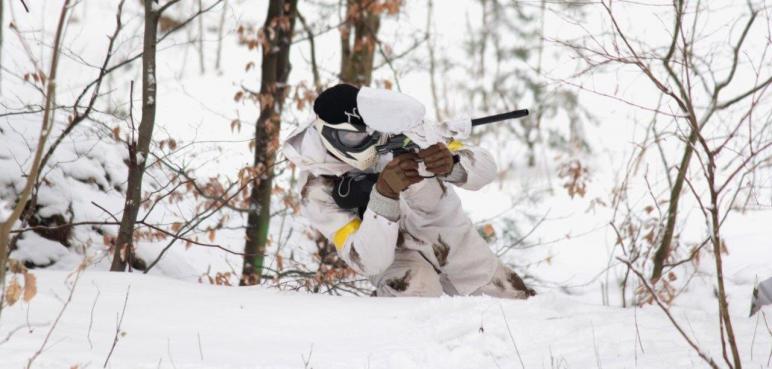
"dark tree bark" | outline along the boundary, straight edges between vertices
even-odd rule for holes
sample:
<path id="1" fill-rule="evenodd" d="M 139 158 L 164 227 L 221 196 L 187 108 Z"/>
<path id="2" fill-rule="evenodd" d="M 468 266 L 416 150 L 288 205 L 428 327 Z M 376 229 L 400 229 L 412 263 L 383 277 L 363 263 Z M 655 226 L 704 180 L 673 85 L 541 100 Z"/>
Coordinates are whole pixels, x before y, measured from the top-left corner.
<path id="1" fill-rule="evenodd" d="M 684 148 L 684 152 L 680 164 L 676 178 L 671 189 L 670 198 L 668 206 L 667 217 L 664 232 L 660 244 L 653 257 L 653 266 L 651 280 L 654 285 L 661 278 L 664 267 L 671 253 L 675 231 L 679 202 L 686 176 L 694 149 L 694 145 L 697 139 L 697 136 L 693 130 L 689 136 L 688 141 Z"/>
<path id="2" fill-rule="evenodd" d="M 268 12 L 262 31 L 265 38 L 261 71 L 261 85 L 259 95 L 261 111 L 255 126 L 255 146 L 254 169 L 257 174 L 253 180 L 249 201 L 248 221 L 245 234 L 244 261 L 240 285 L 251 285 L 260 283 L 270 222 L 271 196 L 273 181 L 273 168 L 279 143 L 280 121 L 281 112 L 288 89 L 286 84 L 290 71 L 289 56 L 296 16 L 297 0 L 270 0 Z"/>
<path id="3" fill-rule="evenodd" d="M 155 122 L 156 108 L 156 53 L 157 35 L 159 20 L 164 10 L 180 0 L 171 0 L 159 8 L 152 0 L 144 0 L 145 14 L 145 21 L 143 45 L 142 70 L 142 113 L 141 120 L 138 130 L 138 139 L 134 141 L 132 126 L 132 137 L 129 141 L 129 156 L 127 189 L 123 212 L 118 234 L 115 245 L 114 255 L 110 271 L 125 271 L 128 265 L 130 268 L 134 260 L 133 243 L 133 236 L 138 213 L 141 205 L 142 182 Z"/>
<path id="4" fill-rule="evenodd" d="M 346 6 L 346 22 L 340 27 L 341 47 L 341 61 L 340 78 L 341 82 L 349 83 L 356 86 L 369 86 L 372 79 L 374 56 L 376 45 L 376 37 L 379 29 L 381 11 L 374 11 L 371 7 L 376 4 L 371 0 L 347 0 Z M 352 26 L 354 35 L 353 46 L 351 42 Z"/>

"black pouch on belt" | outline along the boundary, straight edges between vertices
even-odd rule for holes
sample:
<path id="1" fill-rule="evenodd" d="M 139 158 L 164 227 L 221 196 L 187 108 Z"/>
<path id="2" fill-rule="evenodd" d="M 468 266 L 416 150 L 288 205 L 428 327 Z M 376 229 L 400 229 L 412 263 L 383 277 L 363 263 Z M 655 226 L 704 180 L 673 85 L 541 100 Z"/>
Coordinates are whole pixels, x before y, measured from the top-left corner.
<path id="1" fill-rule="evenodd" d="M 334 182 L 332 194 L 334 200 L 339 207 L 343 209 L 356 209 L 360 218 L 362 218 L 367 206 L 371 192 L 378 179 L 378 173 L 348 173 L 337 177 L 330 177 Z"/>

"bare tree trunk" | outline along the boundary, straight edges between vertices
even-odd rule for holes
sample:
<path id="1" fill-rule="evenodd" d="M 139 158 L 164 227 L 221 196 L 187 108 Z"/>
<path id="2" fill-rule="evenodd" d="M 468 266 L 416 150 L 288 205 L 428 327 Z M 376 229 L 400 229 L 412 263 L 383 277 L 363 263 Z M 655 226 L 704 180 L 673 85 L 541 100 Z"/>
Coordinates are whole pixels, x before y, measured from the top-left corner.
<path id="1" fill-rule="evenodd" d="M 682 157 L 676 178 L 671 189 L 670 197 L 668 205 L 666 224 L 660 244 L 653 257 L 653 266 L 651 278 L 652 283 L 656 283 L 661 278 L 664 266 L 671 252 L 677 216 L 679 202 L 691 158 L 693 153 L 693 148 L 698 136 L 692 130 L 684 148 L 684 152 Z"/>
<path id="2" fill-rule="evenodd" d="M 137 217 L 141 204 L 142 182 L 155 122 L 156 106 L 156 50 L 158 23 L 162 12 L 180 0 L 171 0 L 156 10 L 157 5 L 151 0 L 144 0 L 145 12 L 145 21 L 143 45 L 142 86 L 142 116 L 138 131 L 138 140 L 134 142 L 132 126 L 132 137 L 128 145 L 129 149 L 128 179 L 126 196 L 123 213 L 115 246 L 114 255 L 110 271 L 125 271 L 127 266 L 131 267 L 134 258 L 133 247 L 133 236 Z"/>
<path id="3" fill-rule="evenodd" d="M 205 73 L 204 47 L 203 38 L 204 40 L 204 34 L 203 17 L 198 17 L 198 31 L 199 37 L 198 42 L 198 46 L 200 69 L 201 74 Z M 202 0 L 198 0 L 198 11 L 201 12 L 203 11 L 203 7 Z"/>
<path id="4" fill-rule="evenodd" d="M 57 70 L 60 51 L 60 47 L 66 15 L 70 4 L 70 0 L 64 0 L 61 10 L 56 32 L 51 64 L 47 82 L 45 100 L 43 120 L 40 133 L 31 167 L 24 187 L 16 204 L 10 215 L 0 225 L 0 293 L 4 294 L 6 265 L 10 241 L 10 232 L 14 224 L 19 218 L 24 209 L 37 180 L 38 171 L 41 161 L 44 148 L 52 126 L 54 112 L 55 102 Z M 0 310 L 2 307 L 2 303 L 0 303 Z"/>
<path id="5" fill-rule="evenodd" d="M 297 0 L 270 0 L 268 8 L 268 12 L 263 28 L 263 32 L 267 39 L 267 47 L 263 51 L 260 95 L 261 111 L 255 126 L 255 146 L 254 167 L 257 173 L 253 182 L 249 200 L 248 222 L 245 234 L 244 261 L 240 285 L 251 285 L 260 283 L 270 222 L 271 199 L 273 172 L 280 131 L 280 117 L 287 91 L 287 81 L 290 70 L 289 57 L 296 15 Z"/>
<path id="6" fill-rule="evenodd" d="M 376 40 L 380 24 L 380 13 L 367 8 L 374 3 L 369 0 L 347 0 L 346 17 L 347 21 L 340 27 L 341 45 L 341 66 L 340 81 L 358 86 L 367 86 L 371 84 Z M 352 23 L 354 28 L 354 40 L 352 48 L 351 41 L 351 27 Z"/>
<path id="7" fill-rule="evenodd" d="M 2 71 L 1 73 L 3 63 L 2 62 L 3 37 L 3 33 L 5 25 L 4 24 L 4 1 L 0 1 L 0 93 L 2 93 Z"/>
<path id="8" fill-rule="evenodd" d="M 543 117 L 543 110 L 538 109 L 536 116 L 532 123 L 529 119 L 522 120 L 522 124 L 533 124 L 525 133 L 525 136 L 528 149 L 527 156 L 527 163 L 529 167 L 535 167 L 536 163 L 535 155 L 535 146 L 537 141 L 541 139 L 541 125 Z M 538 49 L 538 54 L 536 72 L 540 79 L 542 77 L 545 32 L 546 6 L 546 0 L 541 0 L 540 7 L 540 35 Z M 542 98 L 543 88 L 534 96 L 537 102 Z M 573 126 L 575 123 L 573 119 L 571 121 L 571 138 L 574 132 Z"/>
<path id="9" fill-rule="evenodd" d="M 718 195 L 715 189 L 715 162 L 710 158 L 708 170 L 709 175 L 711 202 L 711 207 L 709 210 L 711 214 L 712 231 L 711 236 L 714 252 L 718 288 L 719 310 L 723 327 L 726 332 L 733 359 L 734 369 L 742 369 L 741 361 L 737 345 L 731 318 L 728 309 L 728 302 L 724 284 L 722 254 L 722 242 L 720 238 L 719 202 Z"/>
<path id="10" fill-rule="evenodd" d="M 218 42 L 216 54 L 216 61 L 215 66 L 216 70 L 221 71 L 221 64 L 222 50 L 224 27 L 225 24 L 228 0 L 224 0 L 223 7 L 219 23 L 218 30 Z"/>
<path id="11" fill-rule="evenodd" d="M 444 117 L 440 107 L 439 98 L 437 90 L 436 73 L 437 68 L 436 64 L 435 47 L 433 33 L 433 24 L 432 20 L 433 14 L 433 0 L 428 0 L 427 5 L 427 26 L 426 24 L 428 38 L 427 41 L 427 46 L 429 57 L 429 66 L 430 86 L 435 114 L 435 120 L 438 122 L 442 121 Z"/>
<path id="12" fill-rule="evenodd" d="M 316 93 L 318 94 L 322 92 L 322 88 L 320 76 L 317 62 L 316 57 L 316 52 L 315 39 L 314 34 L 301 12 L 297 11 L 297 17 L 307 35 L 310 51 L 309 49 L 310 55 L 311 67 L 312 71 L 315 89 Z"/>

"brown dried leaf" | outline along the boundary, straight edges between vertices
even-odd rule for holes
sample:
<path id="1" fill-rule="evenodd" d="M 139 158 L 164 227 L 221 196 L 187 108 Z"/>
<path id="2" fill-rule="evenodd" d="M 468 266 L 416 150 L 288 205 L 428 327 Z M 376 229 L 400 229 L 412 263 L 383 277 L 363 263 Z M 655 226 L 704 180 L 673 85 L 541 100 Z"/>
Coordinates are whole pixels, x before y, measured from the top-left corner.
<path id="1" fill-rule="evenodd" d="M 241 127 L 241 123 L 239 119 L 235 119 L 231 121 L 230 127 L 232 132 L 236 131 L 239 132 L 240 132 Z"/>
<path id="2" fill-rule="evenodd" d="M 36 283 L 36 279 L 35 275 L 30 272 L 24 273 L 24 278 L 23 301 L 28 303 L 36 295 L 37 291 Z"/>
<path id="3" fill-rule="evenodd" d="M 19 274 L 26 273 L 27 269 L 22 262 L 19 261 L 14 259 L 9 259 L 8 262 L 8 268 L 11 273 Z"/>
<path id="4" fill-rule="evenodd" d="M 107 234 L 103 234 L 103 244 L 107 246 L 112 246 L 113 244 L 114 238 L 111 236 Z"/>
<path id="5" fill-rule="evenodd" d="M 482 229 L 483 233 L 486 237 L 491 237 L 495 235 L 495 231 L 494 227 L 490 224 L 485 224 Z"/>
<path id="6" fill-rule="evenodd" d="M 22 293 L 22 289 L 15 276 L 11 281 L 6 289 L 5 296 L 6 301 L 8 306 L 14 305 L 19 299 Z"/>
<path id="7" fill-rule="evenodd" d="M 275 259 L 277 263 L 277 269 L 278 271 L 282 271 L 284 269 L 284 265 L 283 258 L 280 254 L 277 253 L 275 256 Z"/>
<path id="8" fill-rule="evenodd" d="M 650 244 L 654 244 L 655 240 L 655 234 L 653 229 L 647 233 L 644 237 L 645 240 Z"/>

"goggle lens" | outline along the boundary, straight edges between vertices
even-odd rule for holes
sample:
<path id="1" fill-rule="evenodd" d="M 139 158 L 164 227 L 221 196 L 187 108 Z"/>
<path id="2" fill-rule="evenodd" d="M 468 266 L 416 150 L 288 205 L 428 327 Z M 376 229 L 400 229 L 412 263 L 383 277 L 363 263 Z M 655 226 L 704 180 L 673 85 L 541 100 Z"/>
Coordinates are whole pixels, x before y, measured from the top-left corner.
<path id="1" fill-rule="evenodd" d="M 370 135 L 366 132 L 350 131 L 338 131 L 338 138 L 343 145 L 349 147 L 357 147 L 365 143 L 370 139 Z"/>

